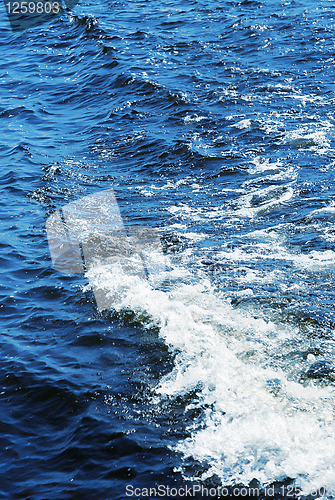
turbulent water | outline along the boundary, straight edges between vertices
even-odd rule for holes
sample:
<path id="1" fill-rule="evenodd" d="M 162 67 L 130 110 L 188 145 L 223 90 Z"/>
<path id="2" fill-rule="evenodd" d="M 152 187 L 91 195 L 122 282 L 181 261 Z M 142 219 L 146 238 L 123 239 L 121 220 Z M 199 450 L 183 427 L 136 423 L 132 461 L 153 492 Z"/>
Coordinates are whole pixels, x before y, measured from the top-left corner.
<path id="1" fill-rule="evenodd" d="M 205 499 L 206 488 L 225 488 L 220 496 L 253 497 L 247 487 L 258 487 L 258 497 L 268 497 L 267 488 L 274 487 L 273 499 L 302 494 L 330 499 L 335 491 L 334 353 L 335 189 L 334 93 L 335 3 L 328 0 L 221 0 L 81 1 L 74 9 L 45 24 L 13 33 L 3 8 L 1 19 L 0 100 L 1 146 L 1 399 L 0 498 L 44 500 L 155 498 L 148 488 L 170 488 L 170 497 L 182 498 L 174 489 L 197 486 L 191 496 Z M 136 226 L 158 230 L 165 260 L 162 269 L 147 279 L 128 272 L 120 263 L 95 260 L 84 275 L 62 272 L 52 266 L 46 231 L 47 217 L 67 204 L 112 187 L 126 229 Z M 110 309 L 99 312 L 92 290 L 100 290 L 110 299 Z"/>

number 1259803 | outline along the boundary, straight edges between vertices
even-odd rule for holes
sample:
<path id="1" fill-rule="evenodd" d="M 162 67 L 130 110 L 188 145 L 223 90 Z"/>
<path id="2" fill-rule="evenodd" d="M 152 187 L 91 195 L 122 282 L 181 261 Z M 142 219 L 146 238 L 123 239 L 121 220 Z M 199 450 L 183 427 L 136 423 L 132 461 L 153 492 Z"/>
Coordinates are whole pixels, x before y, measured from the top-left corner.
<path id="1" fill-rule="evenodd" d="M 11 2 L 6 3 L 6 7 L 8 14 L 58 14 L 62 9 L 62 4 L 59 2 L 40 2 L 42 1 L 37 2 L 29 1 L 31 2 L 23 1 L 19 2 L 15 1 L 13 2 L 9 1 Z"/>

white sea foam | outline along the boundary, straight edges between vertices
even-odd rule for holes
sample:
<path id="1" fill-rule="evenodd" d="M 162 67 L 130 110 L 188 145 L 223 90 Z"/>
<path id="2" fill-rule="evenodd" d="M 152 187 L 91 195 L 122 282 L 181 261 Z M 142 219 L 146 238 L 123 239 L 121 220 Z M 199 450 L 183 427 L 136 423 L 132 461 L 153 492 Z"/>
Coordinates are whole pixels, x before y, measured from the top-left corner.
<path id="1" fill-rule="evenodd" d="M 184 119 L 184 123 L 187 124 L 193 123 L 194 122 L 199 122 L 206 119 L 206 116 L 191 115 L 187 115 Z"/>
<path id="2" fill-rule="evenodd" d="M 286 133 L 283 139 L 284 143 L 294 147 L 307 149 L 315 151 L 319 154 L 323 154 L 331 149 L 330 142 L 327 136 L 327 132 L 332 127 L 328 126 L 317 129 L 312 129 L 305 126 L 296 130 L 290 131 Z"/>
<path id="3" fill-rule="evenodd" d="M 159 326 L 160 335 L 176 356 L 173 370 L 159 381 L 152 402 L 176 397 L 196 390 L 198 395 L 189 406 L 203 408 L 202 424 L 195 423 L 189 426 L 189 438 L 182 440 L 173 449 L 202 463 L 205 472 L 199 473 L 199 480 L 217 474 L 224 485 L 247 484 L 255 478 L 264 485 L 290 477 L 307 492 L 312 488 L 326 487 L 335 490 L 335 478 L 333 470 L 335 455 L 334 387 L 310 383 L 304 386 L 294 377 L 286 359 L 295 346 L 305 338 L 299 329 L 275 325 L 270 318 L 265 320 L 233 308 L 228 300 L 214 290 L 209 280 L 200 273 L 195 276 L 186 267 L 169 265 L 169 270 L 157 275 L 151 284 L 137 276 L 127 274 L 120 264 L 104 265 L 97 263 L 86 273 L 91 285 L 100 288 L 110 299 L 114 310 L 131 309 L 140 316 L 145 312 L 152 324 Z M 335 262 L 335 254 L 331 252 L 312 252 L 307 258 L 319 262 Z M 307 369 L 311 360 L 296 360 L 293 372 Z M 160 291 L 158 283 L 163 280 L 170 283 L 169 291 Z M 295 255 L 295 263 L 305 266 L 303 258 Z M 278 250 L 282 244 L 277 240 Z M 283 259 L 286 251 L 282 248 Z M 235 258 L 231 252 L 229 258 Z"/>
<path id="4" fill-rule="evenodd" d="M 245 195 L 240 197 L 238 201 L 238 204 L 241 208 L 235 212 L 237 214 L 244 217 L 248 217 L 252 218 L 265 212 L 273 209 L 279 205 L 288 201 L 294 196 L 294 190 L 289 183 L 287 186 L 281 186 L 278 190 L 278 186 L 271 186 L 264 188 L 254 190 Z M 257 200 L 257 203 L 253 203 L 253 200 Z"/>
<path id="5" fill-rule="evenodd" d="M 251 128 L 252 124 L 252 123 L 251 119 L 244 119 L 240 121 L 231 125 L 231 127 L 233 127 L 243 130 L 241 129 L 246 129 Z"/>
<path id="6" fill-rule="evenodd" d="M 282 160 L 278 160 L 272 164 L 268 158 L 264 158 L 257 156 L 259 157 L 254 158 L 251 162 L 254 166 L 249 168 L 248 170 L 249 174 L 262 173 L 266 171 L 274 171 L 272 170 L 278 171 L 283 165 Z"/>
<path id="7" fill-rule="evenodd" d="M 271 240 L 267 243 L 260 242 L 254 245 L 253 250 L 240 248 L 236 248 L 232 250 L 227 249 L 220 251 L 217 255 L 218 258 L 225 261 L 252 262 L 258 262 L 261 260 L 284 261 L 300 269 L 308 269 L 309 271 L 327 269 L 331 270 L 335 269 L 335 252 L 331 250 L 319 251 L 311 251 L 304 254 L 300 254 L 291 252 L 279 241 Z M 270 238 L 269 233 L 258 231 L 262 233 L 264 238 Z M 244 236 L 247 238 L 256 232 L 254 232 Z"/>

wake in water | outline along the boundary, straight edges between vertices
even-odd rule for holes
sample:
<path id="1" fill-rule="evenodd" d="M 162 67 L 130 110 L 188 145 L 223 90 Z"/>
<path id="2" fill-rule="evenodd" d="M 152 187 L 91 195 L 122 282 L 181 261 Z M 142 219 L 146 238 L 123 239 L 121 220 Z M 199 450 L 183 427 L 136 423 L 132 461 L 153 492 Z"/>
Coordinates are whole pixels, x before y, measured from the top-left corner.
<path id="1" fill-rule="evenodd" d="M 216 474 L 224 486 L 240 484 L 248 485 L 254 478 L 263 486 L 291 477 L 306 495 L 313 489 L 326 488 L 328 492 L 335 489 L 334 467 L 335 457 L 334 388 L 332 384 L 332 366 L 328 366 L 328 384 L 318 383 L 317 376 L 313 377 L 314 355 L 300 356 L 296 348 L 304 342 L 304 335 L 297 325 L 293 328 L 233 307 L 229 299 L 216 289 L 203 272 L 190 270 L 182 265 L 175 265 L 166 259 L 166 270 L 153 275 L 150 282 L 125 271 L 120 262 L 105 264 L 96 260 L 86 274 L 92 288 L 100 291 L 112 301 L 114 310 L 120 314 L 125 310 L 133 311 L 147 328 L 155 326 L 175 357 L 173 370 L 161 379 L 152 394 L 152 404 L 157 405 L 163 400 L 196 393 L 187 409 L 198 409 L 201 416 L 188 427 L 189 437 L 181 441 L 173 449 L 184 456 L 183 478 L 203 480 Z M 187 470 L 188 457 L 202 463 L 202 472 L 196 477 L 190 476 Z"/>

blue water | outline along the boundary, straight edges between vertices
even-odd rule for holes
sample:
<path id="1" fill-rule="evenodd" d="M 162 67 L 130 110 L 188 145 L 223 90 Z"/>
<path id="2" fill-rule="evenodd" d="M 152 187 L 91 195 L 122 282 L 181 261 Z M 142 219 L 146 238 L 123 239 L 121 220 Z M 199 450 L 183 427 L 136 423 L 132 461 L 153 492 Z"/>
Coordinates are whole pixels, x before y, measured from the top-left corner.
<path id="1" fill-rule="evenodd" d="M 334 91 L 335 4 L 330 1 L 234 1 L 81 1 L 74 9 L 45 24 L 13 34 L 3 6 L 0 23 L 1 223 L 1 472 L 0 498 L 42 500 L 151 498 L 144 488 L 199 486 L 228 489 L 257 486 L 261 499 L 272 485 L 277 499 L 301 489 L 305 495 L 323 487 L 327 499 L 335 492 L 334 353 L 335 190 Z M 45 227 L 48 216 L 68 203 L 112 187 L 125 225 L 158 229 L 165 260 L 165 271 L 152 282 L 132 276 L 118 266 L 97 264 L 81 276 L 53 269 Z M 111 294 L 111 308 L 102 312 L 97 309 L 92 286 Z M 196 489 L 193 498 L 206 498 Z"/>

